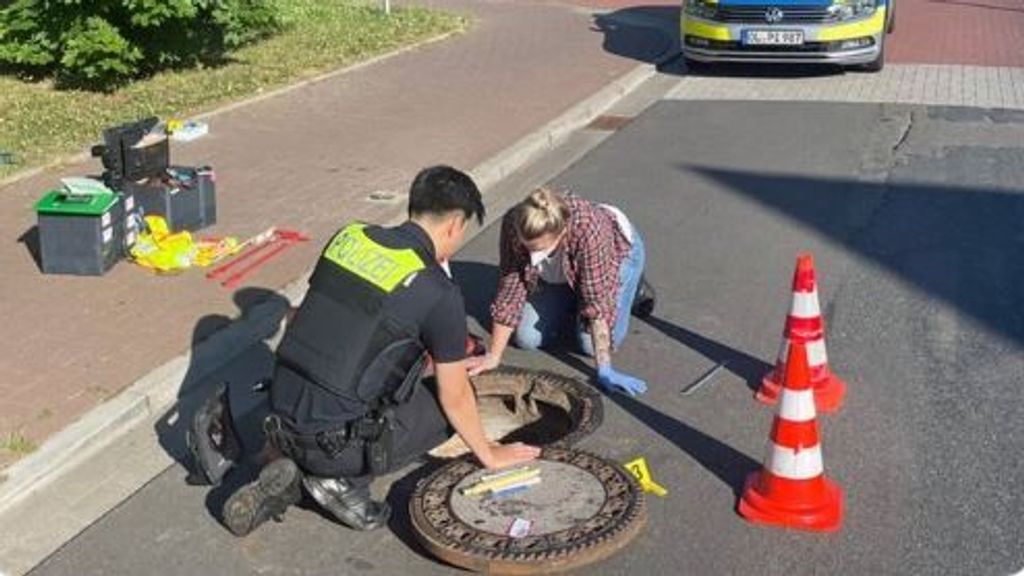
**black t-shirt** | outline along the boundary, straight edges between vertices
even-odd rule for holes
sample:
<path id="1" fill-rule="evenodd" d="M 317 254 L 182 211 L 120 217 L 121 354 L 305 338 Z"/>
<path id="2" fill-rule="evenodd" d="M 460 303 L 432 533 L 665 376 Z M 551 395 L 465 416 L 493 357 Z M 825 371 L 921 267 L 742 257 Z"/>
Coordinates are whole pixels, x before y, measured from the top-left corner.
<path id="1" fill-rule="evenodd" d="M 453 363 L 464 359 L 467 334 L 466 315 L 461 290 L 437 262 L 433 243 L 425 231 L 416 224 L 408 222 L 395 228 L 368 227 L 364 231 L 371 240 L 388 248 L 414 250 L 427 267 L 407 281 L 407 286 L 396 290 L 384 300 L 382 314 L 395 319 L 417 335 L 424 348 L 436 363 Z M 271 409 L 285 418 L 300 432 L 310 433 L 333 428 L 365 413 L 370 406 L 353 398 L 342 398 L 312 380 L 307 371 L 310 367 L 297 364 L 294 356 L 289 360 L 282 358 L 283 348 L 293 334 L 316 334 L 317 347 L 327 353 L 336 345 L 344 346 L 345 327 L 322 324 L 322 317 L 315 312 L 307 296 L 290 326 L 281 347 L 271 392 Z"/>

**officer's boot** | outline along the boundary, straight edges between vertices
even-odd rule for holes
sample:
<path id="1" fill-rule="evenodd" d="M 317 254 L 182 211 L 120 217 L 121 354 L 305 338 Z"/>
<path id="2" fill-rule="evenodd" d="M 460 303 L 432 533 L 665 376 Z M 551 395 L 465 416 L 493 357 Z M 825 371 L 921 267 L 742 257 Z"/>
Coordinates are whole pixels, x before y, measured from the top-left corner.
<path id="1" fill-rule="evenodd" d="M 188 484 L 202 484 L 219 485 L 222 479 L 242 457 L 242 446 L 234 425 L 227 387 L 227 383 L 221 383 L 211 396 L 206 398 L 194 415 L 186 432 L 186 443 L 193 457 L 193 467 L 187 480 Z"/>
<path id="2" fill-rule="evenodd" d="M 301 498 L 301 474 L 293 461 L 286 458 L 280 458 L 264 466 L 256 480 L 244 486 L 232 495 L 226 502 L 223 509 L 223 519 L 226 526 L 237 536 L 246 536 L 271 517 L 278 521 L 288 507 L 299 502 Z"/>
<path id="3" fill-rule="evenodd" d="M 647 281 L 646 277 L 642 275 L 638 285 L 632 308 L 632 314 L 640 318 L 647 318 L 653 313 L 656 302 L 656 293 L 652 285 Z"/>
<path id="4" fill-rule="evenodd" d="M 378 502 L 371 499 L 368 488 L 355 486 L 345 479 L 304 476 L 303 485 L 312 497 L 343 524 L 351 528 L 362 531 L 372 530 L 385 526 L 390 516 L 391 510 L 387 502 Z"/>

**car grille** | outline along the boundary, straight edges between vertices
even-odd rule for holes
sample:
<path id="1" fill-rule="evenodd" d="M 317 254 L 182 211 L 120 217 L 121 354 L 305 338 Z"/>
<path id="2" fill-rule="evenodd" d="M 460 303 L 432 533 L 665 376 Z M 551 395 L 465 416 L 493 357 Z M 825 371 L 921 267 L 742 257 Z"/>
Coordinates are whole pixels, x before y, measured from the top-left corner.
<path id="1" fill-rule="evenodd" d="M 771 8 L 780 8 L 784 14 L 781 21 L 771 24 L 806 24 L 827 23 L 836 21 L 835 17 L 827 7 L 780 7 L 768 5 L 760 6 L 719 6 L 716 13 L 716 20 L 729 23 L 755 23 L 766 24 L 766 12 Z"/>

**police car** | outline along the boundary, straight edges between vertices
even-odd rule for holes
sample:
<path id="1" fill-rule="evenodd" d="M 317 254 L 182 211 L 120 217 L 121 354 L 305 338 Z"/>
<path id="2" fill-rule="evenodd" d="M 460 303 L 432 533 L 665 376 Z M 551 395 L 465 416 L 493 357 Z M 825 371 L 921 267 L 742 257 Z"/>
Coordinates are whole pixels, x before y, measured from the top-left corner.
<path id="1" fill-rule="evenodd" d="M 860 66 L 872 72 L 880 71 L 884 66 L 886 34 L 893 30 L 895 22 L 894 0 L 684 0 L 680 23 L 684 58 L 690 63 L 732 62 L 829 63 Z"/>

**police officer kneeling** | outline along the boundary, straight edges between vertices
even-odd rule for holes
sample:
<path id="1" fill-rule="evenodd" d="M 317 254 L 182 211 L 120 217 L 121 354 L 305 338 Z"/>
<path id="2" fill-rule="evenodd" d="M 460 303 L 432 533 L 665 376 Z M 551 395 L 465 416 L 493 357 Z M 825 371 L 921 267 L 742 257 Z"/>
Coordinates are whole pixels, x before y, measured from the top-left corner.
<path id="1" fill-rule="evenodd" d="M 486 439 L 465 364 L 466 316 L 462 294 L 440 263 L 448 260 L 462 244 L 468 223 L 474 216 L 482 224 L 485 211 L 479 190 L 469 176 L 445 165 L 421 170 L 410 188 L 407 222 L 393 229 L 352 223 L 338 232 L 323 251 L 310 280 L 308 292 L 286 330 L 280 345 L 270 394 L 271 414 L 265 424 L 270 444 L 285 456 L 265 465 L 258 478 L 232 495 L 224 506 L 224 523 L 237 535 L 245 535 L 269 518 L 279 516 L 302 497 L 300 485 L 325 509 L 345 525 L 362 531 L 385 526 L 391 510 L 386 503 L 371 500 L 368 487 L 374 477 L 406 464 L 446 440 L 454 428 L 485 467 L 500 468 L 536 458 L 539 449 L 521 444 L 496 445 Z M 421 379 L 428 352 L 434 363 L 435 381 Z"/>

